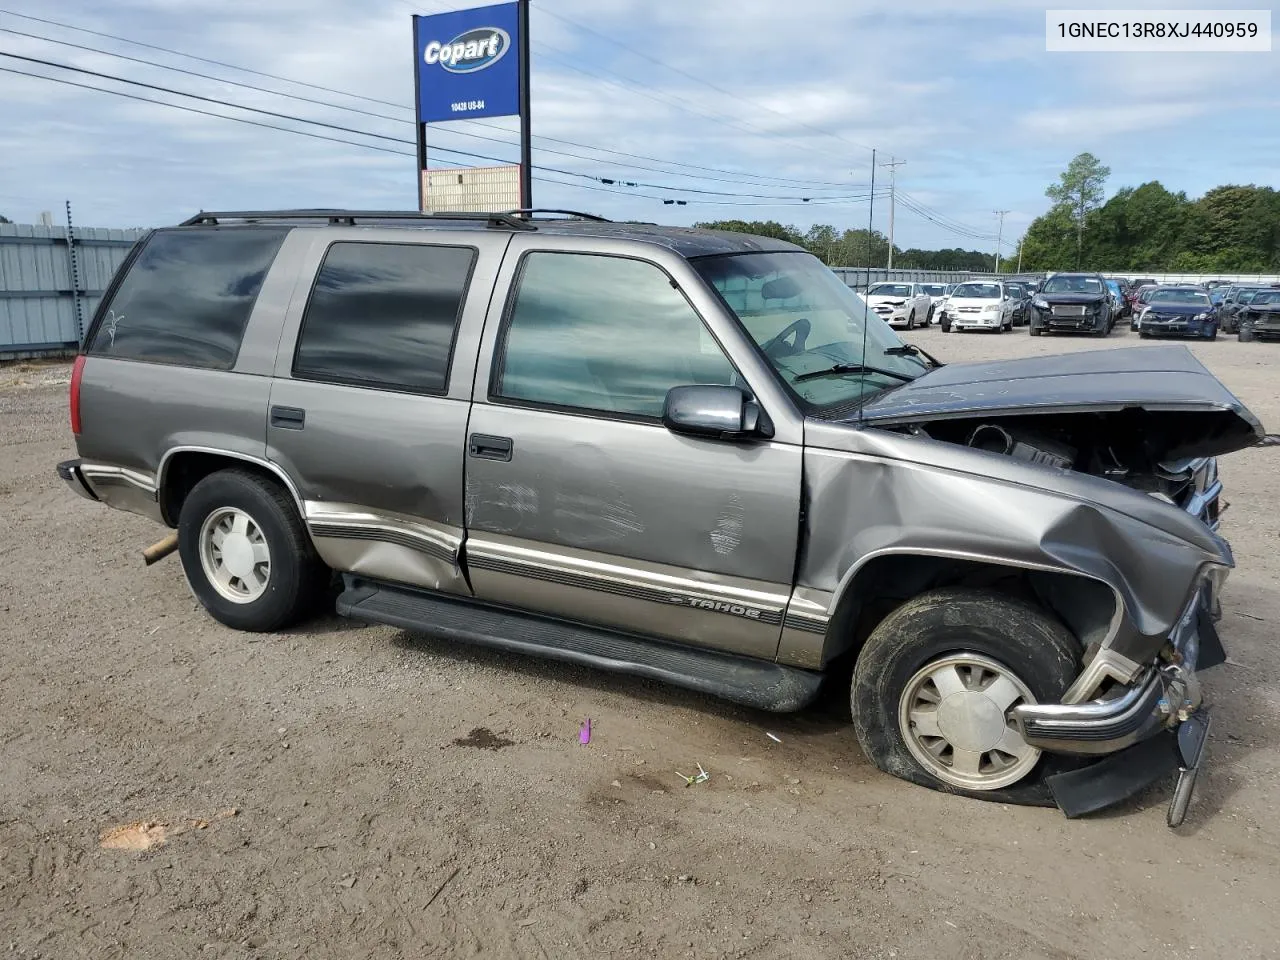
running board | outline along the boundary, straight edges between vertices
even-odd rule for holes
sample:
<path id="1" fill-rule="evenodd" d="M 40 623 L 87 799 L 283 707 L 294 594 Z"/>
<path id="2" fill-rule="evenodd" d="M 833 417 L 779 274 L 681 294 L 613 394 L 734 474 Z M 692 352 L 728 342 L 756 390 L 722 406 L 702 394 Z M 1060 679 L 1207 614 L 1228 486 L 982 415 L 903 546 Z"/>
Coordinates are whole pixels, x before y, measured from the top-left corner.
<path id="1" fill-rule="evenodd" d="M 339 615 L 368 622 L 384 624 L 442 639 L 559 660 L 651 679 L 700 692 L 751 707 L 779 713 L 801 710 L 815 699 L 824 675 L 771 662 L 643 638 L 470 601 L 451 598 L 343 574 L 344 589 L 335 606 Z"/>

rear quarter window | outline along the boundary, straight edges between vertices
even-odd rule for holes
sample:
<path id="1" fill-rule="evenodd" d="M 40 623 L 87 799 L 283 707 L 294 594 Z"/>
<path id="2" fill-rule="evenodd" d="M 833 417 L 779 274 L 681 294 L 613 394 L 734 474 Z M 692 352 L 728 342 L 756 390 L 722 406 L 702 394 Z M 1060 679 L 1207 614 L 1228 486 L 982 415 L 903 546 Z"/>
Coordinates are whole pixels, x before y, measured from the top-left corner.
<path id="1" fill-rule="evenodd" d="M 234 365 L 247 322 L 266 275 L 289 230 L 255 227 L 228 229 L 186 229 L 157 231 L 144 245 L 99 313 L 85 350 L 89 355 L 224 370 Z"/>

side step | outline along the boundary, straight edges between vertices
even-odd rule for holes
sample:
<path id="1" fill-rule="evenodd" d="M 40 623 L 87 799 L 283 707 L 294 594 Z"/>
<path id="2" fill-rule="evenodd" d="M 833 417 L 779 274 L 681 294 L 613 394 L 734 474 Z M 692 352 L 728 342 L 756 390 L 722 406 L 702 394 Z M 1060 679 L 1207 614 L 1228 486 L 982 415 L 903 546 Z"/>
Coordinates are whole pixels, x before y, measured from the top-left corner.
<path id="1" fill-rule="evenodd" d="M 336 601 L 338 614 L 362 621 L 384 624 L 446 640 L 484 646 L 586 665 L 605 670 L 649 678 L 762 710 L 785 712 L 797 711 L 815 700 L 824 675 L 756 659 L 632 636 L 592 627 L 368 580 L 344 574 L 344 591 Z"/>

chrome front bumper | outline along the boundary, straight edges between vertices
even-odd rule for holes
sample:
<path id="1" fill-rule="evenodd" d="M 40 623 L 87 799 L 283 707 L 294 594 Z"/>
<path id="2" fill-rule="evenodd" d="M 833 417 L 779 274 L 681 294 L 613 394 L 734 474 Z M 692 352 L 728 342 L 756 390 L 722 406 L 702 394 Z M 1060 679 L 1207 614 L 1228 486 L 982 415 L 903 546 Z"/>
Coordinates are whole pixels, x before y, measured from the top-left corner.
<path id="1" fill-rule="evenodd" d="M 1077 704 L 1024 704 L 1013 709 L 1013 721 L 1020 735 L 1030 744 L 1051 753 L 1086 755 L 1111 754 L 1179 725 L 1203 706 L 1203 696 L 1196 675 L 1197 668 L 1221 662 L 1224 655 L 1212 620 L 1216 602 L 1214 577 L 1205 577 L 1170 634 L 1161 663 L 1151 665 L 1139 681 L 1120 689 L 1114 696 Z"/>

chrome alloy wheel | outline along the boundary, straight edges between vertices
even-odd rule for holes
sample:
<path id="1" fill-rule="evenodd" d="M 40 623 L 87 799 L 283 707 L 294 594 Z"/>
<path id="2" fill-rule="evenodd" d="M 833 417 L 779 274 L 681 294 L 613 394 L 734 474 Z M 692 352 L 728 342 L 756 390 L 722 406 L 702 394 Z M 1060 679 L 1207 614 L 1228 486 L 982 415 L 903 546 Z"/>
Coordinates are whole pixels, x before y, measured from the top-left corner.
<path id="1" fill-rule="evenodd" d="M 269 548 L 259 524 L 245 511 L 232 507 L 225 507 L 212 511 L 206 518 L 199 533 L 199 553 L 203 571 L 209 582 L 222 597 L 234 603 L 250 603 L 260 598 L 268 587 L 271 565 Z"/>
<path id="2" fill-rule="evenodd" d="M 1040 750 L 1027 744 L 1011 722 L 1010 712 L 1015 705 L 1037 703 L 1032 692 L 1006 666 L 979 654 L 954 654 L 929 662 L 908 681 L 899 702 L 899 728 L 912 756 L 931 774 L 947 784 L 971 790 L 993 790 L 1011 785 L 1029 773 L 1039 759 Z"/>

